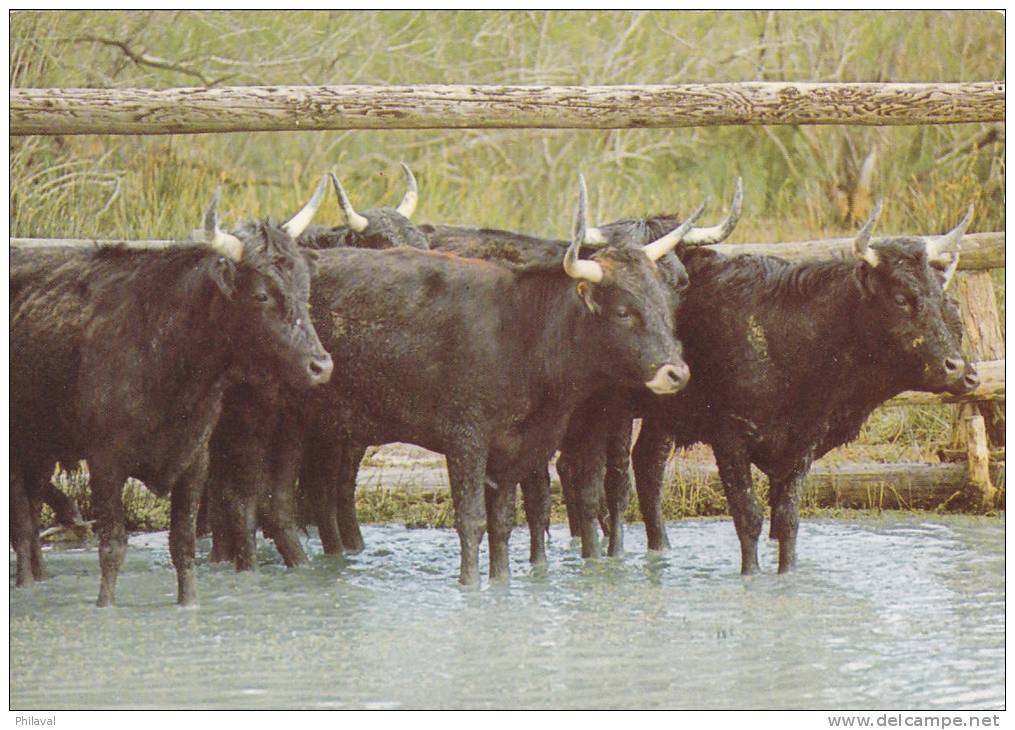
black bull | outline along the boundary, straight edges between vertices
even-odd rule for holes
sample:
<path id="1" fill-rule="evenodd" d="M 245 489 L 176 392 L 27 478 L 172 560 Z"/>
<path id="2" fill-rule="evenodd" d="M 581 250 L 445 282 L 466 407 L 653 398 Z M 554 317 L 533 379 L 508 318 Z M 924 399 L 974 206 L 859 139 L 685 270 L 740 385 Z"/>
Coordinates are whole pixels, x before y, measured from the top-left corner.
<path id="1" fill-rule="evenodd" d="M 17 583 L 24 586 L 44 576 L 38 537 L 38 509 L 55 462 L 88 460 L 99 541 L 101 577 L 98 606 L 112 604 L 117 576 L 127 550 L 121 490 L 128 475 L 137 477 L 158 494 L 172 495 L 170 551 L 178 575 L 178 602 L 192 605 L 197 599 L 194 571 L 194 519 L 204 482 L 208 444 L 227 384 L 239 378 L 277 379 L 303 389 L 329 380 L 333 362 L 320 343 L 307 312 L 312 255 L 298 250 L 292 237 L 302 232 L 323 196 L 324 186 L 305 208 L 284 225 L 250 224 L 229 235 L 219 230 L 213 206 L 207 218 L 208 245 L 185 245 L 152 252 L 115 247 L 11 254 L 11 539 L 17 554 Z"/>
<path id="2" fill-rule="evenodd" d="M 306 555 L 299 541 L 293 491 L 294 481 L 303 459 L 303 449 L 301 396 L 297 391 L 279 383 L 240 383 L 229 388 L 224 397 L 222 415 L 211 440 L 208 486 L 201 516 L 207 516 L 213 527 L 212 561 L 233 560 L 238 570 L 253 568 L 255 557 L 255 534 L 258 512 L 266 534 L 270 535 L 288 566 L 306 562 Z M 396 247 L 428 249 L 428 240 L 410 219 L 416 207 L 418 188 L 411 170 L 402 163 L 407 188 L 399 205 L 356 211 L 336 175 L 330 175 L 345 222 L 338 226 L 309 225 L 298 239 L 299 246 L 317 250 L 339 248 L 385 249 Z"/>
<path id="3" fill-rule="evenodd" d="M 574 420 L 558 464 L 570 514 L 586 533 L 592 531 L 603 473 L 610 518 L 610 555 L 622 553 L 622 517 L 629 491 L 628 470 L 632 415 L 644 418 L 633 456 L 636 485 L 650 550 L 668 548 L 660 504 L 663 469 L 672 447 L 702 442 L 711 446 L 742 547 L 742 573 L 758 571 L 757 548 L 763 517 L 753 494 L 750 464 L 755 464 L 770 479 L 771 538 L 779 540 L 779 572 L 794 568 L 802 484 L 814 459 L 855 438 L 867 417 L 879 405 L 906 389 L 965 394 L 979 383 L 973 366 L 963 361 L 960 351 L 962 331 L 956 303 L 943 292 L 958 260 L 956 256 L 942 273 L 947 246 L 957 244 L 968 218 L 946 237 L 890 239 L 867 247 L 874 216 L 858 239 L 857 259 L 793 264 L 769 256 L 727 257 L 712 251 L 678 249 L 692 280 L 676 319 L 692 375 L 689 386 L 675 399 L 646 399 L 635 393 L 605 393 L 585 404 Z M 581 415 L 602 414 L 595 422 Z"/>

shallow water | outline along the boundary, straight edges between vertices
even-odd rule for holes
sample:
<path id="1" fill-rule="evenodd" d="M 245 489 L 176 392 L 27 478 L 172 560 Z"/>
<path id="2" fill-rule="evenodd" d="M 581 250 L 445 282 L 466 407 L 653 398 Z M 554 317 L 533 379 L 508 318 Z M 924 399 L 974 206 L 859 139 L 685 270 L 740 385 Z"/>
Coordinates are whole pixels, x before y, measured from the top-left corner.
<path id="1" fill-rule="evenodd" d="M 311 565 L 286 572 L 269 544 L 261 546 L 259 572 L 246 575 L 201 563 L 201 608 L 187 611 L 173 606 L 175 585 L 165 534 L 133 536 L 114 609 L 97 611 L 98 564 L 94 550 L 49 551 L 46 563 L 54 578 L 29 590 L 10 590 L 11 707 L 15 709 L 120 708 L 677 708 L 984 709 L 1004 706 L 1004 521 L 996 518 L 887 515 L 852 521 L 805 520 L 801 526 L 799 571 L 789 576 L 774 575 L 775 544 L 762 547 L 762 576 L 739 577 L 739 549 L 729 520 L 684 521 L 668 526 L 673 549 L 663 556 L 645 556 L 642 524 L 629 525 L 626 557 L 585 563 L 560 525 L 552 528 L 548 569 L 534 572 L 527 564 L 527 530 L 513 533 L 511 584 L 468 591 L 457 588 L 458 544 L 453 530 L 410 530 L 397 526 L 365 526 L 366 552 L 343 559 L 325 557 L 316 538 L 310 538 Z"/>

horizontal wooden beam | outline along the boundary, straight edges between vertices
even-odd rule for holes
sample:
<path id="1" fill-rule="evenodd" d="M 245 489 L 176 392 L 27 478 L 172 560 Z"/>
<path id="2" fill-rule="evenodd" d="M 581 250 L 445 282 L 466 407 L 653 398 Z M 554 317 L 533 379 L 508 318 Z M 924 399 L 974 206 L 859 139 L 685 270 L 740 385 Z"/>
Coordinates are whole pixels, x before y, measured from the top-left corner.
<path id="1" fill-rule="evenodd" d="M 919 391 L 908 391 L 888 401 L 885 405 L 891 407 L 922 405 L 963 403 L 1005 400 L 1005 359 L 990 361 L 982 361 L 975 364 L 980 378 L 980 385 L 971 393 L 961 396 L 945 394 L 937 394 Z"/>
<path id="2" fill-rule="evenodd" d="M 869 509 L 932 509 L 948 501 L 965 487 L 968 472 L 965 464 L 875 463 L 829 465 L 819 462 L 811 470 L 805 482 L 804 502 L 818 506 Z M 361 468 L 357 482 L 359 490 L 391 490 L 416 494 L 448 491 L 447 473 L 441 458 L 434 453 L 438 460 L 434 463 L 415 460 L 395 460 L 391 463 L 373 464 L 368 460 Z M 709 463 L 693 463 L 682 460 L 679 455 L 668 462 L 664 482 L 669 489 L 677 481 L 708 485 L 719 493 L 723 491 L 716 465 Z M 552 478 L 558 479 L 555 469 L 551 467 Z M 383 447 L 378 454 L 382 453 L 390 447 Z"/>
<path id="3" fill-rule="evenodd" d="M 811 241 L 736 244 L 715 244 L 707 247 L 731 255 L 749 254 L 772 255 L 792 260 L 838 256 L 851 251 L 853 239 L 840 238 Z M 1004 267 L 1005 232 L 972 233 L 963 237 L 959 270 L 975 270 Z M 100 245 L 122 245 L 139 248 L 163 248 L 176 242 L 165 240 L 65 239 L 10 238 L 10 245 L 21 248 L 78 247 L 88 247 Z"/>
<path id="4" fill-rule="evenodd" d="M 852 251 L 853 238 L 836 238 L 819 240 L 787 242 L 733 244 L 723 243 L 707 246 L 717 251 L 731 255 L 751 254 L 756 255 L 772 255 L 791 260 L 804 260 L 845 255 Z M 962 239 L 959 270 L 977 270 L 1003 268 L 1005 260 L 1005 232 L 985 232 L 965 235 Z M 885 239 L 874 238 L 872 242 Z"/>
<path id="5" fill-rule="evenodd" d="M 855 125 L 906 125 L 1004 121 L 1005 83 L 1001 81 L 946 83 L 838 83 L 742 82 L 666 85 L 581 86 L 421 85 L 267 86 L 151 89 L 139 88 L 16 88 L 10 90 L 10 135 L 135 134 L 177 134 L 227 132 L 372 129 L 479 128 L 663 128 L 724 125 L 846 124 Z"/>

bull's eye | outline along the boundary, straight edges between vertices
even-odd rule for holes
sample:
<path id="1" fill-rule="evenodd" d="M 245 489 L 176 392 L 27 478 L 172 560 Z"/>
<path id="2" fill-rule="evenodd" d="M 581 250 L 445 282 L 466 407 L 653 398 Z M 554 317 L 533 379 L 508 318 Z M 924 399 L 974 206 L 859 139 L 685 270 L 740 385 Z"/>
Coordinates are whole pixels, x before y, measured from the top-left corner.
<path id="1" fill-rule="evenodd" d="M 910 309 L 910 303 L 908 298 L 904 294 L 898 293 L 894 296 L 894 303 L 901 308 L 906 309 Z"/>
<path id="2" fill-rule="evenodd" d="M 617 319 L 624 320 L 629 320 L 632 314 L 629 308 L 625 306 L 619 306 L 614 309 L 614 315 Z"/>
<path id="3" fill-rule="evenodd" d="M 270 297 L 268 293 L 264 291 L 259 291 L 254 294 L 254 298 L 257 303 L 261 304 L 265 304 L 270 301 Z"/>

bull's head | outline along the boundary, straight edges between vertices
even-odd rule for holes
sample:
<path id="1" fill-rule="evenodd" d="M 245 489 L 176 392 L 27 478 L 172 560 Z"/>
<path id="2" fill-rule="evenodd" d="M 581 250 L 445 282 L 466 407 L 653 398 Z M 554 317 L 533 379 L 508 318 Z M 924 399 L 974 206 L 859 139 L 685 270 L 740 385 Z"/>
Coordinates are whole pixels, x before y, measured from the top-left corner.
<path id="1" fill-rule="evenodd" d="M 212 264 L 211 274 L 220 294 L 212 305 L 224 326 L 223 334 L 232 340 L 235 366 L 242 377 L 255 380 L 271 377 L 297 387 L 307 387 L 328 382 L 333 369 L 332 359 L 322 346 L 309 315 L 310 278 L 317 252 L 300 250 L 294 241 L 308 226 L 328 187 L 325 176 L 308 204 L 282 225 L 263 223 L 247 224 L 231 233 L 220 230 L 217 211 L 218 193 L 205 217 L 204 241 L 219 255 Z"/>
<path id="2" fill-rule="evenodd" d="M 854 253 L 858 260 L 855 272 L 868 318 L 873 358 L 899 363 L 898 374 L 906 388 L 960 394 L 973 390 L 979 382 L 975 370 L 961 355 L 961 325 L 956 304 L 944 292 L 957 267 L 961 239 L 972 217 L 972 206 L 956 228 L 942 236 L 898 237 L 871 242 L 871 235 L 881 209 L 880 200 L 854 242 Z"/>
<path id="3" fill-rule="evenodd" d="M 358 212 L 354 209 L 344 188 L 336 175 L 331 174 L 332 183 L 338 197 L 341 211 L 346 225 L 332 228 L 314 227 L 300 238 L 301 245 L 316 249 L 342 247 L 382 249 L 404 246 L 427 250 L 429 246 L 428 238 L 410 221 L 418 202 L 418 187 L 414 175 L 405 163 L 401 163 L 406 182 L 406 191 L 397 208 L 382 207 Z"/>
<path id="4" fill-rule="evenodd" d="M 601 321 L 602 361 L 608 364 L 612 377 L 643 385 L 658 394 L 672 394 L 682 389 L 689 380 L 689 371 L 681 355 L 681 347 L 674 337 L 673 306 L 655 262 L 670 252 L 693 226 L 703 207 L 676 229 L 656 240 L 639 247 L 625 241 L 605 247 L 588 260 L 579 259 L 578 252 L 586 238 L 587 196 L 584 180 L 580 175 L 578 209 L 572 242 L 565 254 L 563 265 L 568 275 L 578 281 L 576 290 L 590 313 Z"/>

